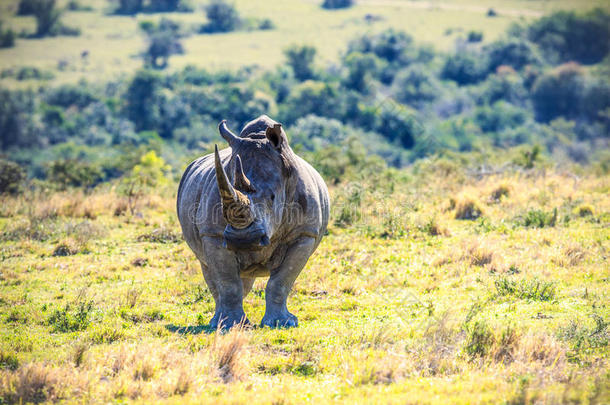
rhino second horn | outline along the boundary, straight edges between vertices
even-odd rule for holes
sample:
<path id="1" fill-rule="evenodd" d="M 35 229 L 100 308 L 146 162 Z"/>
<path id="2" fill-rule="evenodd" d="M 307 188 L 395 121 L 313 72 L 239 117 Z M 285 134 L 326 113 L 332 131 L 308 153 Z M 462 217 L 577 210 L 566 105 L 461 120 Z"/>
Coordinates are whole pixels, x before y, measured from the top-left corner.
<path id="1" fill-rule="evenodd" d="M 250 199 L 232 186 L 221 163 L 217 145 L 215 145 L 215 166 L 217 183 L 222 203 L 222 209 L 224 220 L 236 229 L 243 229 L 249 226 L 254 220 L 250 206 Z"/>
<path id="2" fill-rule="evenodd" d="M 233 147 L 240 139 L 240 138 L 229 130 L 226 123 L 226 120 L 222 120 L 220 124 L 219 125 L 219 131 L 221 135 L 229 144 L 229 145 Z"/>
<path id="3" fill-rule="evenodd" d="M 244 173 L 243 168 L 242 162 L 240 156 L 236 154 L 234 178 L 235 187 L 239 190 L 243 190 L 245 192 L 256 192 L 252 185 L 250 181 Z"/>

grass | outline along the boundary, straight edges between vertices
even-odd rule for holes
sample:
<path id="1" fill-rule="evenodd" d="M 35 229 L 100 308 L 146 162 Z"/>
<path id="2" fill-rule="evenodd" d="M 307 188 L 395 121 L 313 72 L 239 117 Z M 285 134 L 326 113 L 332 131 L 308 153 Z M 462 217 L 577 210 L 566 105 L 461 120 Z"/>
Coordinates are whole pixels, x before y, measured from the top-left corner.
<path id="1" fill-rule="evenodd" d="M 605 262 L 610 234 L 604 221 L 610 208 L 607 192 L 608 177 L 580 171 L 578 183 L 569 182 L 566 172 L 527 176 L 509 173 L 472 180 L 456 167 L 455 177 L 439 174 L 432 159 L 427 170 L 405 169 L 391 190 L 375 177 L 361 181 L 357 199 L 359 213 L 340 223 L 341 199 L 355 199 L 352 185 L 341 183 L 331 188 L 332 199 L 338 203 L 329 232 L 297 281 L 289 299 L 289 309 L 300 318 L 297 329 L 239 328 L 222 335 L 205 328 L 213 313 L 213 303 L 192 253 L 182 240 L 174 211 L 174 186 L 143 198 L 136 214 L 114 215 L 119 197 L 106 185 L 76 199 L 73 192 L 56 192 L 39 199 L 3 196 L 0 223 L 0 397 L 5 403 L 36 401 L 98 402 L 165 401 L 172 403 L 226 402 L 285 403 L 371 400 L 380 402 L 455 403 L 496 403 L 499 397 L 508 403 L 605 402 L 608 384 L 608 268 Z M 485 210 L 486 225 L 457 219 L 446 203 L 453 195 L 468 195 Z M 553 227 L 512 226 L 528 209 L 550 213 L 556 206 L 559 220 Z M 264 314 L 264 279 L 258 279 L 244 306 L 250 320 L 258 323 Z M 63 257 L 52 254 L 56 246 L 67 237 L 85 242 L 88 248 Z M 15 233 L 15 224 L 27 222 L 53 224 L 49 232 Z M 500 185 L 514 191 L 495 199 L 488 198 Z M 591 206 L 591 214 L 581 217 L 575 208 L 581 205 Z M 388 218 L 393 218 L 393 232 L 387 233 Z"/>
<path id="2" fill-rule="evenodd" d="M 586 9 L 596 6 L 608 7 L 604 1 L 588 0 L 584 2 L 504 0 L 500 2 L 453 0 L 432 3 L 394 0 L 362 0 L 353 8 L 331 11 L 322 9 L 319 1 L 294 0 L 283 2 L 281 6 L 262 0 L 239 0 L 234 3 L 243 17 L 272 20 L 277 28 L 270 30 L 208 35 L 192 35 L 183 41 L 185 54 L 171 57 L 169 69 L 178 69 L 191 64 L 215 70 L 225 68 L 236 69 L 249 64 L 271 69 L 283 62 L 282 50 L 293 43 L 314 45 L 318 51 L 318 65 L 323 66 L 336 61 L 349 39 L 368 31 L 377 31 L 390 27 L 405 30 L 420 42 L 431 44 L 438 49 L 451 50 L 457 38 L 466 36 L 469 31 L 475 30 L 483 33 L 483 43 L 499 38 L 511 22 L 534 18 L 552 10 L 577 8 Z M 207 1 L 193 0 L 195 13 L 140 14 L 136 17 L 112 15 L 110 3 L 104 0 L 94 0 L 86 3 L 93 8 L 90 12 L 65 12 L 63 19 L 66 24 L 82 29 L 82 36 L 35 39 L 18 39 L 15 47 L 0 50 L 0 70 L 26 66 L 55 72 L 54 82 L 73 82 L 83 78 L 93 82 L 112 80 L 123 74 L 132 72 L 143 64 L 140 55 L 146 46 L 144 36 L 138 29 L 139 21 L 156 19 L 166 16 L 181 22 L 187 27 L 204 23 L 206 18 L 201 8 Z M 33 17 L 12 17 L 6 18 L 6 24 L 18 32 L 34 30 Z M 10 17 L 17 1 L 11 0 L 0 5 L 2 14 Z M 380 17 L 376 22 L 367 23 L 365 18 L 368 14 Z M 492 6 L 499 16 L 491 18 L 485 15 Z M 1 79 L 10 86 L 17 83 L 11 79 Z M 83 51 L 89 51 L 87 58 L 81 56 Z"/>

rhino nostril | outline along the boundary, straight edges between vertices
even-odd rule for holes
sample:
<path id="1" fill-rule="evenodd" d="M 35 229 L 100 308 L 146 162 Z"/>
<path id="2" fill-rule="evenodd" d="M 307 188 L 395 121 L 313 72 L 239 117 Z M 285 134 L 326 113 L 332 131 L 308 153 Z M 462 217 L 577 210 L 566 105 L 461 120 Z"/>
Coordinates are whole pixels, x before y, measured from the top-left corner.
<path id="1" fill-rule="evenodd" d="M 266 246 L 270 244 L 270 242 L 269 238 L 265 235 L 264 234 L 261 238 L 260 243 L 261 246 Z"/>

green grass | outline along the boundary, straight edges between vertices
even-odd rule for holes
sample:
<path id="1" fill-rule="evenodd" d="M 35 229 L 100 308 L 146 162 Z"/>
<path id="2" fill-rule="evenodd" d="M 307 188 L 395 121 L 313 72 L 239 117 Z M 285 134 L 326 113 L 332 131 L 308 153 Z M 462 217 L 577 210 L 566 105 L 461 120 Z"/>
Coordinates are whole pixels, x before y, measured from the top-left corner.
<path id="1" fill-rule="evenodd" d="M 319 7 L 318 1 L 286 1 L 279 4 L 262 0 L 241 0 L 234 2 L 243 17 L 271 18 L 277 27 L 269 31 L 237 32 L 213 35 L 193 35 L 183 41 L 186 54 L 173 56 L 170 61 L 170 71 L 192 64 L 214 70 L 227 68 L 234 69 L 247 65 L 253 65 L 271 69 L 284 61 L 282 50 L 292 44 L 311 44 L 318 49 L 317 65 L 324 66 L 336 61 L 350 39 L 369 31 L 377 31 L 390 27 L 406 31 L 421 43 L 429 43 L 441 50 L 451 50 L 457 37 L 465 37 L 470 30 L 482 31 L 484 43 L 499 38 L 511 22 L 534 18 L 552 10 L 577 8 L 586 9 L 596 6 L 608 6 L 604 2 L 596 0 L 581 2 L 559 1 L 522 1 L 516 0 L 473 2 L 458 0 L 429 3 L 416 1 L 380 0 L 362 1 L 350 9 L 328 11 Z M 61 63 L 63 69 L 57 73 L 54 82 L 72 82 L 82 78 L 92 81 L 108 80 L 133 71 L 143 64 L 140 56 L 145 46 L 145 38 L 138 28 L 138 21 L 157 19 L 164 15 L 190 26 L 206 22 L 202 7 L 205 1 L 191 1 L 195 6 L 195 13 L 140 14 L 136 17 L 110 15 L 110 2 L 98 0 L 90 2 L 95 9 L 91 12 L 66 12 L 63 18 L 66 25 L 78 27 L 83 31 L 81 36 L 38 39 L 18 39 L 16 47 L 0 50 L 0 70 L 22 66 L 30 66 L 55 71 Z M 18 32 L 35 30 L 33 17 L 12 17 L 15 1 L 1 5 L 8 26 L 12 27 Z M 368 14 L 382 17 L 379 21 L 369 24 L 363 18 Z M 493 6 L 500 14 L 493 18 L 486 17 L 486 10 Z M 89 50 L 89 57 L 85 60 L 81 58 L 81 52 Z M 1 81 L 16 85 L 9 78 Z"/>
<path id="2" fill-rule="evenodd" d="M 354 401 L 437 403 L 514 403 L 574 401 L 600 403 L 608 396 L 608 268 L 606 260 L 610 234 L 602 220 L 610 208 L 606 192 L 609 177 L 582 173 L 579 183 L 568 182 L 564 175 L 549 172 L 543 177 L 521 177 L 509 174 L 471 181 L 459 171 L 450 176 L 435 174 L 434 162 L 417 172 L 405 171 L 390 192 L 377 178 L 364 180 L 359 198 L 363 211 L 347 226 L 334 224 L 297 281 L 288 301 L 289 309 L 299 317 L 300 327 L 291 330 L 249 329 L 220 335 L 205 328 L 214 307 L 194 256 L 180 238 L 171 189 L 143 198 L 135 215 L 113 215 L 122 198 L 105 186 L 86 195 L 79 192 L 55 193 L 40 201 L 4 197 L 0 221 L 0 361 L 0 397 L 9 402 L 24 398 L 75 402 L 144 401 L 168 399 L 171 403 L 225 402 L 284 403 Z M 456 220 L 449 198 L 464 193 L 482 202 L 489 226 L 482 230 L 479 220 Z M 525 208 L 547 211 L 560 207 L 559 217 L 572 216 L 571 220 L 542 228 L 509 225 Z M 244 306 L 250 320 L 258 324 L 264 313 L 264 279 L 258 279 Z M 335 206 L 352 197 L 348 183 L 331 188 Z M 54 256 L 53 252 L 68 237 L 79 247 L 74 255 Z M 55 224 L 47 233 L 28 233 L 27 222 Z M 583 203 L 593 207 L 593 218 L 571 214 L 576 206 Z M 514 191 L 498 200 L 490 197 L 500 184 Z M 387 232 L 384 217 L 392 214 L 394 232 Z"/>

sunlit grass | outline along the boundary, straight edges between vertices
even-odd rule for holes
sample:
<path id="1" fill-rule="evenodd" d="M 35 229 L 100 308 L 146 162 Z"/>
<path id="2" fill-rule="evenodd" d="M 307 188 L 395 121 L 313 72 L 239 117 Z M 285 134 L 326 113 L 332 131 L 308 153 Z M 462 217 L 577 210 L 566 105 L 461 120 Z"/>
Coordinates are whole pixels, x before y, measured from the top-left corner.
<path id="1" fill-rule="evenodd" d="M 300 327 L 292 330 L 249 329 L 224 336 L 208 332 L 205 326 L 213 314 L 213 300 L 205 287 L 197 262 L 185 243 L 172 236 L 180 233 L 170 189 L 161 196 L 151 195 L 142 200 L 135 215 L 114 213 L 122 198 L 106 186 L 89 194 L 56 193 L 44 199 L 6 198 L 2 201 L 0 285 L 0 339 L 2 395 L 9 402 L 19 397 L 100 401 L 171 398 L 175 403 L 246 400 L 250 402 L 356 400 L 367 394 L 384 402 L 455 403 L 538 400 L 554 403 L 572 399 L 595 402 L 602 398 L 608 354 L 607 253 L 610 234 L 605 223 L 610 206 L 606 193 L 609 177 L 583 173 L 577 181 L 565 174 L 533 171 L 474 179 L 457 167 L 451 176 L 435 174 L 440 165 L 430 163 L 391 181 L 395 190 L 373 178 L 363 183 L 362 214 L 348 227 L 333 226 L 299 278 L 289 299 L 289 309 L 299 317 Z M 484 207 L 484 216 L 474 220 L 457 220 L 449 199 L 462 193 L 473 197 Z M 257 324 L 264 314 L 264 279 L 258 279 L 244 306 L 250 320 Z M 548 211 L 558 208 L 557 224 L 541 228 L 523 226 L 522 215 L 532 209 Z M 67 237 L 87 247 L 64 256 L 53 255 Z M 343 183 L 330 189 L 337 208 L 354 187 Z M 573 213 L 582 203 L 592 207 L 593 214 L 582 217 Z M 28 222 L 43 224 L 47 233 L 29 233 Z M 499 199 L 491 198 L 500 185 L 511 190 Z M 395 232 L 386 233 L 387 215 L 394 216 Z"/>

